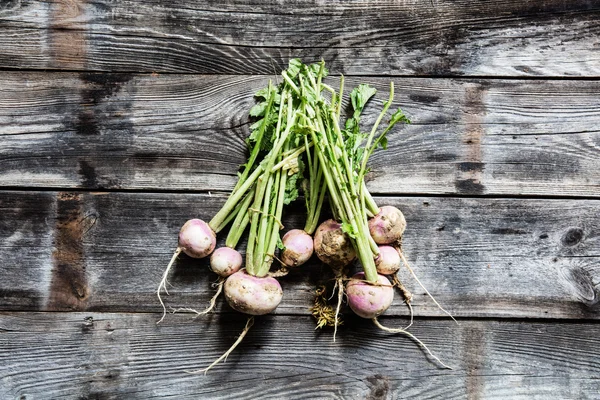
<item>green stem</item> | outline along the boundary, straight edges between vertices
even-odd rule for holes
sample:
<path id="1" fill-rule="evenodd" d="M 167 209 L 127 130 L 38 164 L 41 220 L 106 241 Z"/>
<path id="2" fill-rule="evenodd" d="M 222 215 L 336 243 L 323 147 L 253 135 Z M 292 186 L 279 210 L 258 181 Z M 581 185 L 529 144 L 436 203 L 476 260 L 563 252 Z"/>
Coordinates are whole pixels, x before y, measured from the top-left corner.
<path id="1" fill-rule="evenodd" d="M 366 187 L 366 184 L 363 179 L 362 186 L 362 197 L 365 199 L 366 203 L 366 208 L 372 215 L 373 216 L 378 214 L 379 212 L 379 208 L 376 203 L 375 201 Z"/>
<path id="2" fill-rule="evenodd" d="M 242 201 L 240 209 L 228 233 L 225 244 L 227 247 L 234 248 L 236 247 L 241 237 L 249 222 L 249 213 L 248 209 L 253 200 L 254 196 L 254 191 L 250 191 L 246 198 Z"/>
<path id="3" fill-rule="evenodd" d="M 241 175 L 232 192 L 233 194 L 245 181 L 251 170 L 261 149 L 262 142 L 266 128 L 269 124 L 269 116 L 271 112 L 274 103 L 275 95 L 273 92 L 273 87 L 271 81 L 269 81 L 268 88 L 269 92 L 269 96 L 267 105 L 263 119 L 262 123 L 256 137 L 256 141 L 244 170 Z"/>
<path id="4" fill-rule="evenodd" d="M 262 207 L 260 210 L 260 220 L 254 258 L 255 269 L 256 275 L 260 271 L 264 254 L 265 241 L 266 241 L 270 216 L 270 207 L 273 187 L 275 179 L 280 175 L 280 170 L 275 174 L 269 174 L 267 186 Z"/>
<path id="5" fill-rule="evenodd" d="M 259 165 L 254 171 L 238 189 L 237 191 L 231 194 L 224 205 L 208 224 L 214 230 L 222 225 L 227 218 L 231 212 L 242 198 L 245 193 L 252 185 L 258 178 L 262 172 L 262 167 Z"/>
<path id="6" fill-rule="evenodd" d="M 383 118 L 386 114 L 389 108 L 392 103 L 394 96 L 394 86 L 392 81 L 390 84 L 390 93 L 388 101 L 384 103 L 384 106 L 371 130 L 371 131 L 367 140 L 367 144 L 365 145 L 365 149 L 369 149 L 377 129 Z M 365 154 L 362 161 L 361 167 L 359 173 L 359 181 L 363 178 L 366 170 L 366 166 L 368 158 L 368 154 Z"/>
<path id="7" fill-rule="evenodd" d="M 221 224 L 220 226 L 219 226 L 212 230 L 216 233 L 218 233 L 224 229 L 239 213 L 242 207 L 242 204 L 246 198 L 247 197 L 248 197 L 250 193 L 245 196 L 243 200 L 236 205 L 234 209 Z"/>
<path id="8" fill-rule="evenodd" d="M 271 172 L 274 172 L 279 169 L 282 168 L 285 170 L 290 168 L 284 168 L 288 165 L 295 159 L 297 159 L 300 154 L 301 154 L 308 149 L 304 146 L 299 146 L 294 152 L 282 159 L 282 160 L 272 167 Z"/>
<path id="9" fill-rule="evenodd" d="M 287 179 L 287 174 L 280 171 L 280 177 L 276 200 L 275 204 L 274 217 L 271 217 L 271 233 L 262 262 L 256 276 L 263 277 L 268 273 L 272 264 L 273 259 L 278 240 L 280 236 L 279 232 L 281 228 L 279 224 L 282 216 L 284 203 L 285 191 Z"/>
<path id="10" fill-rule="evenodd" d="M 317 227 L 320 214 L 324 200 L 327 189 L 326 182 L 322 178 L 322 172 L 323 171 L 319 170 L 320 178 L 319 190 L 319 194 L 318 198 L 316 202 L 316 206 L 309 211 L 306 224 L 303 230 L 310 235 L 314 233 Z"/>
<path id="11" fill-rule="evenodd" d="M 344 88 L 345 79 L 344 81 L 344 75 L 340 75 L 340 83 L 339 94 L 338 96 L 339 100 L 337 104 L 337 109 L 336 113 L 337 119 L 335 120 L 339 121 L 341 117 L 341 111 Z"/>

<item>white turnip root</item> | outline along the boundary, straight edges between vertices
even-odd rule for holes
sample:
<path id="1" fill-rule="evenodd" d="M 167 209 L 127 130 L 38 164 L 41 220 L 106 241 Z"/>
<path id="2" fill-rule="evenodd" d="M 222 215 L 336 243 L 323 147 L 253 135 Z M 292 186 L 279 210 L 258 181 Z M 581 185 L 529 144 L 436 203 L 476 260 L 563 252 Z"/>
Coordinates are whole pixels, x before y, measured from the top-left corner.
<path id="1" fill-rule="evenodd" d="M 219 275 L 219 280 L 213 285 L 217 288 L 216 292 L 211 299 L 207 308 L 201 312 L 189 307 L 175 309 L 173 312 L 185 311 L 192 312 L 196 314 L 195 318 L 208 313 L 213 310 L 216 304 L 216 300 L 222 291 L 225 280 L 227 277 L 240 270 L 243 262 L 243 259 L 240 253 L 235 249 L 228 247 L 222 247 L 215 250 L 212 254 L 210 260 L 210 267 L 212 271 Z"/>
<path id="2" fill-rule="evenodd" d="M 380 323 L 376 317 L 372 318 L 372 320 L 375 325 L 380 329 L 386 332 L 391 333 L 399 333 L 404 335 L 410 338 L 416 342 L 434 359 L 442 366 L 447 369 L 452 369 L 451 367 L 444 363 L 436 356 L 435 356 L 423 342 L 411 333 L 405 329 L 399 328 L 389 328 L 384 326 Z"/>
<path id="3" fill-rule="evenodd" d="M 338 317 L 341 307 L 344 294 L 344 286 L 343 282 L 346 276 L 344 270 L 347 266 L 353 262 L 356 257 L 356 252 L 347 234 L 343 232 L 341 224 L 331 219 L 323 222 L 317 229 L 314 236 L 314 244 L 315 252 L 320 260 L 330 266 L 333 270 L 336 276 L 336 281 L 334 289 L 338 291 L 338 300 L 334 318 L 334 331 L 333 340 L 335 341 L 339 319 Z"/>
<path id="4" fill-rule="evenodd" d="M 248 274 L 244 268 L 227 278 L 224 288 L 225 297 L 229 305 L 235 310 L 250 315 L 262 315 L 267 314 L 275 310 L 282 300 L 283 294 L 282 289 L 278 281 L 274 278 L 266 276 L 264 277 L 259 277 Z"/>
<path id="5" fill-rule="evenodd" d="M 394 247 L 385 245 L 378 245 L 379 253 L 375 259 L 375 263 L 378 273 L 384 275 L 393 275 L 399 270 L 401 265 L 401 261 L 400 256 L 398 252 Z"/>
<path id="6" fill-rule="evenodd" d="M 348 300 L 348 304 L 354 313 L 363 318 L 372 319 L 382 314 L 393 303 L 394 293 L 393 287 L 388 279 L 382 275 L 378 275 L 378 281 L 375 283 L 366 282 L 364 272 L 359 272 L 351 278 L 346 287 L 346 293 Z"/>
<path id="7" fill-rule="evenodd" d="M 313 253 L 314 246 L 312 237 L 303 230 L 298 229 L 294 229 L 287 232 L 282 238 L 282 242 L 285 247 L 281 255 L 281 260 L 286 266 L 291 267 L 299 266 L 305 263 L 309 260 Z"/>
<path id="8" fill-rule="evenodd" d="M 211 270 L 221 277 L 226 278 L 241 269 L 243 261 L 241 254 L 235 249 L 228 247 L 220 247 L 212 253 L 210 260 L 210 266 Z"/>
<path id="9" fill-rule="evenodd" d="M 163 314 L 157 324 L 163 321 L 166 315 L 166 308 L 161 297 L 161 292 L 164 288 L 165 293 L 169 294 L 167 288 L 167 280 L 169 272 L 178 256 L 183 252 L 187 255 L 193 258 L 203 258 L 213 252 L 216 244 L 216 235 L 209 225 L 200 219 L 190 219 L 181 228 L 179 233 L 178 246 L 172 257 L 172 258 L 164 272 L 161 280 L 157 289 L 157 296 L 163 309 Z"/>
<path id="10" fill-rule="evenodd" d="M 371 236 L 377 244 L 391 244 L 399 241 L 406 228 L 406 221 L 401 211 L 395 207 L 391 206 L 384 206 L 380 208 L 379 213 L 369 220 L 368 223 L 369 229 Z"/>
<path id="11" fill-rule="evenodd" d="M 343 232 L 341 224 L 331 219 L 324 221 L 317 229 L 314 238 L 314 250 L 320 260 L 335 269 L 340 269 L 349 265 L 356 257 L 356 253 L 348 236 Z"/>

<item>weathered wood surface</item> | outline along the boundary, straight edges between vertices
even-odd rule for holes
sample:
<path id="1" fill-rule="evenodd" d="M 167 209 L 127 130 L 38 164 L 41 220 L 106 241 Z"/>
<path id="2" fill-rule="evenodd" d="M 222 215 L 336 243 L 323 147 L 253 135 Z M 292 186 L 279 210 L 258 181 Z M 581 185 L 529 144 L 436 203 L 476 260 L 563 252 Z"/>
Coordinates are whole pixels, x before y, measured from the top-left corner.
<path id="1" fill-rule="evenodd" d="M 420 278 L 442 304 L 458 317 L 517 317 L 598 319 L 600 315 L 600 201 L 437 198 L 394 198 L 379 198 L 379 203 L 399 206 L 406 215 L 408 226 L 404 240 L 404 249 Z M 208 221 L 225 200 L 221 195 L 119 193 L 38 192 L 0 192 L 0 258 L 3 272 L 0 281 L 1 308 L 5 310 L 160 311 L 155 291 L 163 271 L 173 252 L 179 227 L 189 218 L 199 217 Z M 207 270 L 207 260 L 195 260 L 182 256 L 173 272 L 171 296 L 165 296 L 168 306 L 203 308 L 214 292 L 210 285 L 217 277 Z M 284 301 L 275 313 L 307 315 L 315 286 L 327 282 L 331 274 L 314 259 L 313 263 L 281 279 L 284 289 Z M 417 316 L 444 316 L 406 273 L 402 277 L 415 295 L 413 305 Z M 407 310 L 399 297 L 386 315 L 407 315 Z M 285 218 L 287 229 L 303 226 L 302 217 L 298 213 Z M 221 298 L 218 310 L 230 311 Z"/>
<path id="2" fill-rule="evenodd" d="M 234 186 L 238 166 L 246 161 L 244 138 L 248 135 L 248 111 L 254 102 L 252 94 L 267 84 L 268 76 L 209 76 L 72 73 L 31 73 L 13 72 L 0 75 L 0 185 L 61 188 L 171 190 L 229 190 Z M 390 136 L 390 149 L 374 153 L 369 187 L 376 194 L 432 194 L 574 196 L 600 197 L 600 81 L 547 81 L 394 78 L 397 96 L 395 105 L 403 108 L 413 121 L 412 125 L 396 129 Z M 365 127 L 372 123 L 388 90 L 389 78 L 355 78 L 346 80 L 347 88 L 366 81 L 377 87 L 381 92 L 365 113 Z"/>
<path id="3" fill-rule="evenodd" d="M 335 71 L 351 75 L 451 75 L 600 76 L 600 63 L 598 33 L 600 26 L 600 4 L 588 0 L 560 1 L 460 1 L 444 0 L 343 2 L 295 1 L 291 3 L 255 1 L 202 2 L 178 0 L 174 1 L 96 1 L 76 0 L 51 2 L 28 0 L 8 0 L 0 5 L 0 68 L 131 71 L 186 72 L 228 74 L 269 74 L 285 65 L 288 59 L 299 56 L 306 60 L 327 60 Z"/>
<path id="4" fill-rule="evenodd" d="M 135 399 L 357 398 L 378 399 L 597 399 L 600 395 L 600 363 L 597 346 L 600 324 L 600 3 L 588 0 L 472 1 L 467 0 L 284 2 L 240 1 L 216 2 L 164 1 L 9 0 L 0 2 L 0 308 L 0 398 Z M 455 370 L 441 370 L 412 340 L 386 334 L 344 309 L 344 323 L 334 344 L 331 330 L 316 332 L 309 311 L 316 285 L 329 283 L 327 269 L 315 261 L 281 279 L 285 299 L 274 315 L 259 318 L 241 346 L 210 374 L 189 376 L 184 370 L 204 367 L 224 352 L 240 333 L 246 319 L 219 300 L 214 313 L 193 321 L 190 314 L 170 315 L 157 327 L 160 309 L 154 290 L 175 247 L 178 228 L 190 217 L 210 218 L 224 201 L 224 193 L 233 187 L 237 167 L 244 162 L 252 94 L 280 71 L 292 56 L 308 61 L 326 60 L 333 75 L 346 74 L 346 87 L 365 81 L 379 88 L 379 100 L 368 109 L 364 122 L 371 123 L 393 79 L 397 95 L 395 106 L 401 106 L 414 122 L 390 135 L 390 150 L 373 155 L 369 186 L 381 203 L 400 206 L 409 221 L 403 246 L 420 279 L 461 324 L 455 326 L 405 273 L 400 276 L 414 294 L 415 334 Z M 213 293 L 214 274 L 207 271 L 207 262 L 180 257 L 173 272 L 167 306 L 204 308 Z M 407 310 L 398 297 L 381 322 L 395 328 L 407 324 Z M 283 222 L 289 227 L 302 225 L 300 205 Z"/>
<path id="5" fill-rule="evenodd" d="M 260 399 L 395 399 L 399 398 L 482 399 L 596 399 L 600 391 L 600 360 L 597 356 L 597 338 L 600 333 L 600 325 L 591 323 L 522 322 L 479 320 L 464 320 L 457 326 L 448 321 L 417 320 L 411 331 L 429 345 L 433 352 L 455 369 L 441 370 L 409 338 L 382 333 L 367 321 L 353 319 L 340 329 L 336 343 L 332 342 L 330 332 L 316 332 L 308 317 L 269 316 L 258 318 L 242 344 L 227 360 L 205 375 L 191 375 L 184 372 L 207 366 L 230 346 L 244 325 L 245 317 L 210 318 L 193 321 L 183 316 L 170 318 L 157 327 L 155 314 L 44 313 L 2 313 L 0 317 L 0 340 L 3 350 L 0 354 L 0 397 L 7 399 L 65 398 L 72 399 L 157 399 L 161 398 Z"/>

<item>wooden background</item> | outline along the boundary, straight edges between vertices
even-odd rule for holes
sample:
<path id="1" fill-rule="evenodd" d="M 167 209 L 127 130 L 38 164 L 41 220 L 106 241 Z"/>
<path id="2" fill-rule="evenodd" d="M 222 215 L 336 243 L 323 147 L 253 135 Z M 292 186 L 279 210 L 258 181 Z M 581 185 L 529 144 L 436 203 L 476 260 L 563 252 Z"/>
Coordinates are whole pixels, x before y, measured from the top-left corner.
<path id="1" fill-rule="evenodd" d="M 315 398 L 392 399 L 599 399 L 600 391 L 600 3 L 592 0 L 470 1 L 268 1 L 2 0 L 0 6 L 0 399 L 194 399 Z M 315 286 L 331 277 L 316 261 L 282 279 L 284 301 L 274 314 L 259 318 L 239 349 L 207 375 L 189 375 L 183 371 L 205 367 L 227 349 L 246 322 L 220 300 L 215 313 L 193 321 L 190 314 L 169 315 L 162 325 L 154 290 L 176 244 L 177 229 L 190 217 L 210 218 L 223 202 L 245 157 L 245 139 L 253 93 L 275 77 L 291 57 L 329 63 L 332 85 L 344 73 L 348 85 L 366 81 L 380 89 L 378 100 L 386 99 L 390 79 L 396 84 L 397 101 L 414 123 L 391 134 L 389 150 L 373 155 L 369 187 L 380 202 L 400 206 L 408 221 L 404 249 L 422 280 L 460 323 L 452 324 L 410 279 L 417 318 L 412 331 L 454 370 L 443 370 L 408 338 L 383 333 L 348 313 L 335 343 L 330 330 L 316 331 L 308 310 Z M 215 277 L 201 262 L 182 257 L 174 271 L 168 305 L 203 307 L 212 295 Z M 382 321 L 391 327 L 407 323 L 407 311 L 398 298 Z M 300 220 L 293 212 L 285 222 L 291 227 Z M 373 121 L 375 107 L 370 107 L 366 122 Z"/>

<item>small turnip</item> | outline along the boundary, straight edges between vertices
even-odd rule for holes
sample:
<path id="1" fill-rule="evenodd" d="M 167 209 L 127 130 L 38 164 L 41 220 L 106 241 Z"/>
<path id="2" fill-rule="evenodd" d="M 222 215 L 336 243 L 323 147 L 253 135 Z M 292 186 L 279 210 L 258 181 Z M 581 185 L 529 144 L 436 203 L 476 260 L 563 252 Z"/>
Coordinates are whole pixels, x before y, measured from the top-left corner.
<path id="1" fill-rule="evenodd" d="M 166 308 L 161 297 L 161 292 L 164 288 L 164 292 L 168 294 L 167 285 L 167 280 L 169 272 L 178 256 L 183 252 L 187 255 L 193 258 L 202 258 L 207 256 L 214 251 L 216 243 L 216 235 L 210 226 L 205 222 L 199 219 L 190 219 L 180 229 L 178 241 L 178 246 L 164 272 L 161 280 L 157 289 L 157 296 L 163 309 L 163 315 L 157 323 L 159 323 L 166 317 Z"/>
<path id="2" fill-rule="evenodd" d="M 316 230 L 314 238 L 314 250 L 320 260 L 335 269 L 340 269 L 350 264 L 356 257 L 356 253 L 348 236 L 344 233 L 340 224 L 334 220 L 330 219 L 323 222 Z"/>
<path id="3" fill-rule="evenodd" d="M 299 266 L 305 263 L 309 260 L 313 253 L 314 246 L 312 237 L 304 231 L 299 229 L 294 229 L 287 232 L 282 238 L 282 242 L 285 247 L 281 255 L 281 259 L 286 266 L 291 267 Z"/>
<path id="4" fill-rule="evenodd" d="M 225 283 L 224 290 L 225 297 L 228 303 L 234 310 L 251 315 L 262 315 L 267 314 L 275 310 L 282 300 L 283 294 L 282 289 L 279 283 L 275 278 L 269 277 L 259 277 L 248 274 L 244 268 L 228 277 Z"/>
<path id="5" fill-rule="evenodd" d="M 362 318 L 371 319 L 375 318 L 387 310 L 392 303 L 394 296 L 394 292 L 393 287 L 388 279 L 382 275 L 378 275 L 378 279 L 377 283 L 370 283 L 365 280 L 365 276 L 363 272 L 359 272 L 353 276 L 346 286 L 346 293 L 348 300 L 348 304 L 355 313 Z"/>
<path id="6" fill-rule="evenodd" d="M 191 219 L 186 222 L 181 229 L 179 235 L 179 246 L 184 253 L 193 258 L 204 258 L 212 253 L 216 244 L 216 237 L 214 232 L 207 223 L 199 219 Z"/>
<path id="7" fill-rule="evenodd" d="M 385 245 L 379 245 L 379 254 L 375 259 L 375 263 L 377 270 L 378 274 L 389 275 L 393 275 L 399 270 L 401 265 L 401 261 L 400 256 L 398 252 L 394 247 Z"/>
<path id="8" fill-rule="evenodd" d="M 243 262 L 243 259 L 240 253 L 235 249 L 228 247 L 221 247 L 213 252 L 210 259 L 210 267 L 213 272 L 220 276 L 225 278 L 240 270 Z"/>
<path id="9" fill-rule="evenodd" d="M 380 208 L 380 212 L 368 221 L 369 230 L 372 237 L 377 244 L 391 244 L 400 240 L 406 228 L 406 221 L 401 211 L 395 207 L 391 206 L 384 206 Z"/>

